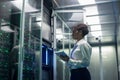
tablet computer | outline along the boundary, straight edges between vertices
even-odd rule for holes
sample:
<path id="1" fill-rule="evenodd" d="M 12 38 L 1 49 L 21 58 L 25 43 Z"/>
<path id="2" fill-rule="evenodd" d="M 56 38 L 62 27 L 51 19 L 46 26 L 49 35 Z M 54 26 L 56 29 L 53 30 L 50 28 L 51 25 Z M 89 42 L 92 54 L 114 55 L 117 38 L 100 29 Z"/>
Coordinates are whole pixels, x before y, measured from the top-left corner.
<path id="1" fill-rule="evenodd" d="M 68 57 L 68 55 L 63 51 L 60 51 L 56 52 L 56 55 L 59 56 L 64 56 Z"/>

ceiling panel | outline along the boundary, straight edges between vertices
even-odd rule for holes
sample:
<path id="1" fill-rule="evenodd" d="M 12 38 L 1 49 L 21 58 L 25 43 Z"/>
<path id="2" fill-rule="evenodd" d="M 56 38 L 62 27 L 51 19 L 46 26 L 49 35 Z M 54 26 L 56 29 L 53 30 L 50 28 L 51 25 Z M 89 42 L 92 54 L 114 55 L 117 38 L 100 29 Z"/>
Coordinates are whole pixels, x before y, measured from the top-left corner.
<path id="1" fill-rule="evenodd" d="M 59 14 L 65 22 L 69 22 L 67 21 L 72 22 L 83 21 L 83 13 L 75 13 L 71 12 L 73 13 L 59 13 Z"/>
<path id="2" fill-rule="evenodd" d="M 65 6 L 72 5 L 75 4 L 73 5 L 78 4 L 80 3 L 76 0 L 53 0 L 53 4 L 54 8 L 60 8 L 58 7 Z"/>
<path id="3" fill-rule="evenodd" d="M 101 26 L 101 31 L 115 31 L 115 26 L 116 28 L 115 24 L 104 24 L 100 25 L 93 25 L 89 27 L 96 28 L 96 30 L 98 26 Z M 91 29 L 90 30 L 91 32 Z"/>
<path id="4" fill-rule="evenodd" d="M 118 11 L 119 13 L 118 7 L 115 7 L 118 5 L 114 5 L 114 1 L 113 3 L 109 3 L 105 4 L 97 5 L 98 13 L 98 15 L 94 15 L 95 14 L 91 15 L 87 15 L 87 17 L 88 19 L 93 18 L 95 18 L 97 16 L 99 17 L 99 23 L 96 24 L 101 26 L 101 30 L 100 30 L 102 34 L 101 37 L 101 43 L 110 43 L 108 44 L 116 42 L 115 37 L 116 39 L 116 32 L 117 26 L 116 26 L 118 22 L 117 15 L 118 17 Z M 88 37 L 94 38 L 92 39 L 88 38 L 90 39 L 88 39 L 90 43 L 94 43 L 92 44 L 99 43 L 95 41 L 97 40 L 92 40 L 96 38 L 91 36 L 93 35 L 90 35 L 90 34 L 94 32 L 92 30 L 89 35 Z M 89 24 L 91 26 L 97 23 L 94 23 L 94 20 L 93 22 Z M 99 31 L 94 31 L 97 35 L 97 33 Z"/>
<path id="5" fill-rule="evenodd" d="M 99 41 L 100 38 L 101 42 L 99 43 L 104 44 L 114 44 L 115 40 L 115 37 L 113 36 L 104 36 L 102 37 L 97 38 L 93 37 L 88 37 L 88 42 L 92 44 L 96 44 L 98 47 Z M 98 44 L 97 45 L 97 43 L 98 43 Z"/>
<path id="6" fill-rule="evenodd" d="M 101 27 L 102 25 L 101 30 L 103 31 L 107 30 L 112 31 L 110 30 L 115 31 L 115 27 L 116 28 L 115 24 L 102 24 Z"/>
<path id="7" fill-rule="evenodd" d="M 109 3 L 105 4 L 101 4 L 97 5 L 98 10 L 99 14 L 114 14 L 113 5 L 113 3 Z"/>
<path id="8" fill-rule="evenodd" d="M 101 32 L 101 33 L 100 37 L 107 36 L 115 36 L 115 32 L 112 30 L 106 30 L 104 31 L 98 30 L 94 31 L 92 31 L 87 35 L 90 37 L 95 36 L 95 35 L 99 37 L 99 33 Z"/>
<path id="9" fill-rule="evenodd" d="M 88 17 L 94 15 L 92 16 L 97 15 L 101 15 L 110 14 L 114 14 L 113 5 L 112 3 L 109 3 L 105 4 L 101 4 L 89 6 L 84 6 L 84 8 L 86 12 L 86 14 Z"/>
<path id="10" fill-rule="evenodd" d="M 116 34 L 116 32 L 115 32 L 118 26 L 117 27 L 118 21 L 118 16 L 120 12 L 118 6 L 119 6 L 118 4 L 120 1 L 116 0 L 53 0 L 57 2 L 54 4 L 58 4 L 58 6 L 54 8 L 58 10 L 75 9 L 81 9 L 81 8 L 85 10 L 86 16 L 86 21 L 89 26 L 90 32 L 88 36 L 88 38 L 89 42 L 93 43 L 97 43 L 96 38 L 96 37 L 100 37 L 101 38 L 101 42 L 103 43 L 107 43 L 111 42 L 111 43 L 115 42 Z M 75 25 L 73 24 L 80 23 L 85 20 L 82 19 L 80 19 L 84 17 L 80 17 L 83 15 L 77 13 L 77 15 L 74 11 L 72 14 L 67 14 L 65 13 L 59 14 L 70 28 L 72 28 L 70 27 Z M 93 36 L 93 33 L 97 35 L 99 34 L 97 33 L 99 33 L 103 34 L 98 36 Z M 75 17 L 71 19 L 70 19 L 73 15 Z M 90 1 L 92 2 L 89 2 Z"/>
<path id="11" fill-rule="evenodd" d="M 113 15 L 99 15 L 95 16 L 87 17 L 87 21 L 89 25 L 99 24 L 106 23 L 115 23 L 115 16 Z"/>
<path id="12" fill-rule="evenodd" d="M 97 2 L 101 2 L 110 1 L 114 2 L 112 1 L 118 1 L 116 0 L 95 0 Z"/>
<path id="13" fill-rule="evenodd" d="M 99 18 L 100 19 L 100 23 L 107 23 L 105 22 L 111 23 L 115 23 L 115 16 L 113 15 L 100 15 Z"/>
<path id="14" fill-rule="evenodd" d="M 85 6 L 89 6 L 97 4 L 101 4 L 113 2 L 118 1 L 116 0 L 53 0 L 53 7 L 57 9 L 60 8 L 67 8 L 72 7 L 70 8 L 75 7 L 77 7 L 82 6 L 80 7 Z"/>

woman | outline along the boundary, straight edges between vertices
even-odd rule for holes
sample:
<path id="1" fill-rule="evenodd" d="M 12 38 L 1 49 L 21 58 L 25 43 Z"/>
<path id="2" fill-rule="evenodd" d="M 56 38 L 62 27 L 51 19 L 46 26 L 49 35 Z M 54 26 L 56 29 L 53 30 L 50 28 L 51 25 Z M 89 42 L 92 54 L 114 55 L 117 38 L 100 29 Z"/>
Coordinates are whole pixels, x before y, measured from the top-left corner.
<path id="1" fill-rule="evenodd" d="M 88 28 L 88 26 L 84 24 L 80 24 L 78 25 L 73 27 L 72 38 L 76 40 L 76 44 L 74 46 L 72 51 L 71 52 L 69 57 L 60 56 L 62 59 L 63 60 L 66 62 L 71 71 L 71 75 L 70 79 L 73 80 L 91 80 L 90 74 L 87 68 L 88 67 L 90 63 L 90 59 L 92 50 L 92 48 L 88 43 L 85 39 L 84 41 L 84 36 L 88 34 L 89 33 Z"/>

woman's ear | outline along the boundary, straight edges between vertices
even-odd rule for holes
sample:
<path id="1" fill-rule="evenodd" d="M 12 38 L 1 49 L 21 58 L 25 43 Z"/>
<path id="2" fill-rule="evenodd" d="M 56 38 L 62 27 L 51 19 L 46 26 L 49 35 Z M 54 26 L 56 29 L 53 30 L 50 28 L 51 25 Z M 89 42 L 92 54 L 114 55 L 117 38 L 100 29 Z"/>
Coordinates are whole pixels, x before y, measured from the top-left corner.
<path id="1" fill-rule="evenodd" d="M 82 34 L 82 30 L 79 30 L 79 33 Z"/>

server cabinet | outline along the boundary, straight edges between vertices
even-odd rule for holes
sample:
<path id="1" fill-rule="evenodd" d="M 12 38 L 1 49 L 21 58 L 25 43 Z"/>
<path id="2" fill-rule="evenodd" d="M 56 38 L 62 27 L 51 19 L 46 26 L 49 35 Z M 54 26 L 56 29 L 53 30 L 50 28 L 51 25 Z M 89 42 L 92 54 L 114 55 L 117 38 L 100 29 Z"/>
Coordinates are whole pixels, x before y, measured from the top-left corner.
<path id="1" fill-rule="evenodd" d="M 11 33 L 6 32 L 2 30 L 0 30 L 0 80 L 9 80 L 10 76 L 9 75 L 10 71 L 9 70 L 9 54 L 11 50 L 12 46 L 12 40 L 11 39 L 13 34 Z M 2 24 L 2 22 L 0 23 Z M 3 26 L 4 25 L 2 25 L 2 26 Z"/>
<path id="2" fill-rule="evenodd" d="M 0 1 L 0 80 L 10 80 L 10 62 L 9 64 L 10 57 L 9 57 L 11 50 L 13 46 L 13 38 L 14 30 L 12 28 L 11 21 L 10 23 L 12 9 L 11 8 L 12 4 L 11 6 L 7 1 L 7 0 L 2 1 L 4 0 Z"/>
<path id="3" fill-rule="evenodd" d="M 53 54 L 53 48 L 52 48 L 47 45 L 44 45 L 43 43 L 42 48 L 42 80 L 53 80 L 53 59 L 54 61 Z"/>
<path id="4" fill-rule="evenodd" d="M 51 42 L 50 27 L 50 15 L 48 11 L 47 13 L 47 9 L 43 9 L 46 5 L 43 8 L 43 0 L 1 0 L 0 3 L 0 13 L 1 11 L 0 18 L 0 80 L 53 80 L 53 49 L 47 45 L 43 43 L 43 38 Z M 47 75 L 46 76 L 42 76 L 45 75 Z M 48 77 L 45 77 L 47 76 L 48 74 Z M 44 20 L 43 18 L 44 16 Z"/>
<path id="5" fill-rule="evenodd" d="M 120 68 L 120 57 L 119 59 L 120 55 L 120 36 L 119 38 L 120 34 L 120 14 L 119 16 L 119 22 L 118 27 L 119 25 L 117 35 L 117 46 L 118 54 L 118 58 L 119 70 Z M 118 77 L 119 75 L 118 79 L 120 79 L 120 70 L 118 74 L 119 74 Z M 120 10 L 119 9 L 119 11 L 120 11 Z"/>
<path id="6" fill-rule="evenodd" d="M 0 13 L 1 11 L 0 18 L 0 58 L 0 80 L 42 80 L 42 59 L 41 57 L 42 53 L 42 39 L 41 35 L 42 17 L 42 6 L 43 1 L 41 0 L 1 0 L 0 3 Z"/>

